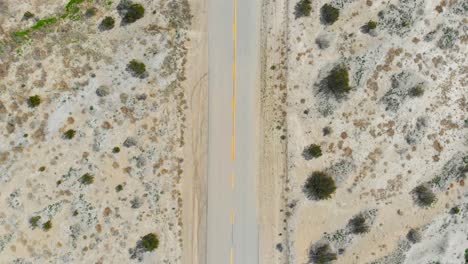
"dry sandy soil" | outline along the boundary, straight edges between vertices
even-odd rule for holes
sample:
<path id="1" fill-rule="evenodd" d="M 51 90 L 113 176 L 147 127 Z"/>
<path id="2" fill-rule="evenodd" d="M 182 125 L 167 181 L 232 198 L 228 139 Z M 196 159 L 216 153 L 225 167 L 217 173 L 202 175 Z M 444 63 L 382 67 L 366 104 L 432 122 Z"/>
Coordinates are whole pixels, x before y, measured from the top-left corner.
<path id="1" fill-rule="evenodd" d="M 204 140 L 195 135 L 204 124 L 203 111 L 195 119 L 188 111 L 204 106 L 204 102 L 198 98 L 204 92 L 203 71 L 185 74 L 188 46 L 193 47 L 205 38 L 202 33 L 191 31 L 191 19 L 189 2 L 185 0 L 137 0 L 145 8 L 144 17 L 132 21 L 124 19 L 130 3 L 102 0 L 91 1 L 43 0 L 18 1 L 2 0 L 0 4 L 0 125 L 0 255 L 1 263 L 182 263 L 183 256 L 190 258 L 193 250 L 183 250 L 184 238 L 189 246 L 193 238 L 182 225 L 197 209 L 182 214 L 183 201 L 192 206 L 191 189 L 183 194 L 185 177 L 197 175 L 203 168 L 187 172 L 193 160 L 191 155 L 203 150 L 193 140 Z M 159 240 L 158 248 L 152 251 L 141 242 L 146 234 L 156 234 Z M 128 66 L 132 59 L 145 64 L 144 74 L 131 72 Z M 108 16 L 115 20 L 114 26 L 106 31 L 100 24 Z M 203 1 L 192 1 L 196 10 L 204 9 Z M 197 15 L 194 20 L 198 30 L 204 26 Z M 188 59 L 193 66 L 193 59 L 203 55 L 191 53 Z M 29 101 L 37 94 L 36 101 Z"/>
<path id="2" fill-rule="evenodd" d="M 465 251 L 468 247 L 466 224 L 468 220 L 468 201 L 465 182 L 468 166 L 467 109 L 467 6 L 465 1 L 437 1 L 423 0 L 359 1 L 348 0 L 312 1 L 310 15 L 297 17 L 295 8 L 299 0 L 267 2 L 264 14 L 264 85 L 262 92 L 262 111 L 264 136 L 262 166 L 283 166 L 284 170 L 260 172 L 261 208 L 269 216 L 262 220 L 261 249 L 266 263 L 315 263 L 310 252 L 322 245 L 329 245 L 332 255 L 336 253 L 336 260 L 329 263 L 363 263 L 454 264 L 465 263 Z M 320 200 L 308 199 L 303 191 L 306 180 L 315 171 L 324 171 L 332 177 L 337 188 L 330 199 Z M 325 79 L 336 65 L 347 68 L 351 90 L 343 96 L 327 93 Z M 418 205 L 413 189 L 422 184 L 435 196 L 435 202 L 428 206 Z M 338 20 L 329 26 L 321 22 L 321 6 L 329 4 L 339 10 Z M 358 215 L 364 216 L 367 231 L 353 234 L 350 219 Z M 306 160 L 303 154 L 305 148 L 313 143 L 321 147 L 322 156 Z M 364 27 L 370 19 L 378 23 L 376 29 L 369 31 Z M 407 237 L 410 229 L 416 229 L 416 235 Z"/>

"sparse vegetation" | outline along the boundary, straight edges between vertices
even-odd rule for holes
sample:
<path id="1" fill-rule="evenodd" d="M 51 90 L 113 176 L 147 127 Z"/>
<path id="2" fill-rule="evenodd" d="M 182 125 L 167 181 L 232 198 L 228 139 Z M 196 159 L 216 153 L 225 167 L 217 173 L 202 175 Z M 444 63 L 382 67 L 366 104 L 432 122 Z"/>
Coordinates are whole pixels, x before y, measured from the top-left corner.
<path id="1" fill-rule="evenodd" d="M 141 238 L 141 244 L 142 248 L 146 251 L 153 251 L 158 248 L 159 244 L 159 240 L 155 233 L 149 233 Z"/>
<path id="2" fill-rule="evenodd" d="M 325 244 L 311 249 L 309 253 L 309 257 L 311 262 L 318 264 L 324 264 L 332 262 L 332 261 L 337 259 L 337 254 L 333 252 L 331 248 L 328 244 Z"/>
<path id="3" fill-rule="evenodd" d="M 39 226 L 38 225 L 38 224 L 41 218 L 41 216 L 33 216 L 35 217 L 31 217 L 29 220 L 29 222 L 31 226 L 33 229 Z"/>
<path id="4" fill-rule="evenodd" d="M 39 106 L 41 102 L 40 96 L 38 95 L 33 95 L 35 96 L 30 96 L 27 101 L 28 106 L 32 108 Z"/>
<path id="5" fill-rule="evenodd" d="M 431 205 L 436 201 L 436 197 L 432 190 L 427 187 L 424 185 L 420 185 L 415 188 L 412 192 L 414 196 L 415 202 L 419 205 L 423 207 L 427 207 Z"/>
<path id="6" fill-rule="evenodd" d="M 333 24 L 338 20 L 339 14 L 339 9 L 336 8 L 328 4 L 324 4 L 321 8 L 320 10 L 321 14 L 321 19 L 324 24 L 332 25 Z"/>
<path id="7" fill-rule="evenodd" d="M 322 151 L 320 146 L 316 144 L 312 144 L 310 145 L 304 149 L 302 156 L 307 160 L 310 160 L 314 158 L 318 158 L 318 157 L 322 156 Z"/>
<path id="8" fill-rule="evenodd" d="M 80 177 L 79 182 L 84 185 L 89 185 L 93 183 L 94 181 L 94 176 L 88 173 L 86 173 Z"/>
<path id="9" fill-rule="evenodd" d="M 332 177 L 325 173 L 320 171 L 312 172 L 312 175 L 308 178 L 304 187 L 304 191 L 306 195 L 309 199 L 316 199 L 320 200 L 325 199 L 329 199 L 336 189 L 335 182 Z"/>
<path id="10" fill-rule="evenodd" d="M 49 220 L 42 225 L 42 229 L 45 231 L 49 231 L 52 227 L 52 223 L 51 220 Z"/>
<path id="11" fill-rule="evenodd" d="M 131 60 L 127 65 L 127 70 L 135 77 L 143 78 L 146 72 L 146 68 L 145 64 L 139 61 L 135 60 Z"/>
<path id="12" fill-rule="evenodd" d="M 115 21 L 113 17 L 107 16 L 101 22 L 99 28 L 100 29 L 104 31 L 105 30 L 109 30 L 115 27 Z"/>
<path id="13" fill-rule="evenodd" d="M 347 68 L 344 66 L 337 66 L 332 69 L 330 73 L 326 78 L 326 86 L 327 90 L 333 93 L 337 96 L 341 96 L 344 94 L 349 92 L 351 88 L 350 89 L 349 80 L 349 74 Z"/>
<path id="14" fill-rule="evenodd" d="M 349 220 L 348 225 L 350 229 L 351 232 L 355 234 L 360 234 L 365 233 L 369 231 L 369 227 L 366 221 L 366 218 L 362 215 L 360 214 L 356 216 Z"/>
<path id="15" fill-rule="evenodd" d="M 72 129 L 70 129 L 66 131 L 63 136 L 64 138 L 69 140 L 73 139 L 76 133 L 76 131 Z"/>
<path id="16" fill-rule="evenodd" d="M 295 18 L 297 19 L 301 17 L 311 16 L 310 15 L 312 8 L 311 1 L 309 0 L 301 0 L 296 4 L 295 9 Z"/>

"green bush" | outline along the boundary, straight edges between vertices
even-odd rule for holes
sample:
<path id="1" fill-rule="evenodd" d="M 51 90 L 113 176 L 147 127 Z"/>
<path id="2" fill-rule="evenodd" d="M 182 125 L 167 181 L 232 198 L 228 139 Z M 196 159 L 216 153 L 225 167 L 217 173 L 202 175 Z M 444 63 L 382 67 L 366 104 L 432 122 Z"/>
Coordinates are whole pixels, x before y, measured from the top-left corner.
<path id="1" fill-rule="evenodd" d="M 72 129 L 70 129 L 66 131 L 63 136 L 66 139 L 73 139 L 76 133 L 76 131 Z"/>
<path id="2" fill-rule="evenodd" d="M 43 230 L 46 231 L 50 230 L 52 228 L 52 224 L 51 220 L 49 220 L 43 224 L 42 227 Z"/>
<path id="3" fill-rule="evenodd" d="M 141 238 L 141 247 L 146 251 L 153 251 L 158 248 L 159 244 L 159 240 L 156 234 L 150 233 Z"/>
<path id="4" fill-rule="evenodd" d="M 339 14 L 339 9 L 336 8 L 328 4 L 324 4 L 321 8 L 321 19 L 324 24 L 332 25 L 334 23 L 338 20 Z"/>
<path id="5" fill-rule="evenodd" d="M 128 71 L 133 75 L 131 76 L 142 78 L 144 77 L 146 72 L 146 68 L 145 64 L 136 60 L 131 60 L 127 65 L 127 71 Z"/>
<path id="6" fill-rule="evenodd" d="M 458 214 L 460 211 L 459 207 L 456 206 L 450 209 L 450 214 Z"/>
<path id="7" fill-rule="evenodd" d="M 33 229 L 37 227 L 38 227 L 38 222 L 40 221 L 41 217 L 42 216 L 33 216 L 35 217 L 31 217 L 29 220 L 29 222 L 31 226 Z"/>
<path id="8" fill-rule="evenodd" d="M 427 207 L 433 204 L 436 200 L 436 196 L 431 189 L 423 185 L 419 185 L 412 191 L 414 196 L 415 202 L 419 205 L 423 207 Z"/>
<path id="9" fill-rule="evenodd" d="M 84 185 L 88 185 L 93 183 L 94 181 L 94 176 L 88 173 L 87 173 L 83 175 L 82 175 L 79 180 L 80 183 Z"/>
<path id="10" fill-rule="evenodd" d="M 39 96 L 40 95 L 33 95 L 35 96 L 30 96 L 27 101 L 28 106 L 32 108 L 39 106 L 40 102 L 41 104 L 41 100 Z"/>
<path id="11" fill-rule="evenodd" d="M 40 173 L 41 172 L 45 171 L 46 167 L 45 166 L 41 166 L 39 169 Z"/>
<path id="12" fill-rule="evenodd" d="M 335 192 L 336 188 L 335 182 L 332 177 L 325 173 L 320 171 L 312 172 L 312 175 L 307 179 L 304 187 L 304 191 L 306 195 L 309 199 L 319 199 L 317 200 L 329 199 L 334 192 Z"/>
<path id="13" fill-rule="evenodd" d="M 330 73 L 326 78 L 326 83 L 327 89 L 336 95 L 339 96 L 349 92 L 351 88 L 349 84 L 349 74 L 347 68 L 344 66 L 336 66 L 336 67 L 332 69 Z"/>
<path id="14" fill-rule="evenodd" d="M 114 147 L 112 150 L 113 153 L 119 153 L 120 151 L 120 147 Z"/>
<path id="15" fill-rule="evenodd" d="M 369 231 L 369 227 L 367 223 L 366 222 L 366 218 L 362 215 L 358 215 L 349 220 L 348 225 L 349 226 L 352 233 L 355 234 L 360 234 L 365 233 Z"/>
<path id="16" fill-rule="evenodd" d="M 137 20 L 142 18 L 144 15 L 145 10 L 143 6 L 140 4 L 135 3 L 130 5 L 126 8 L 126 11 L 122 21 L 124 24 L 128 24 L 136 22 Z"/>
<path id="17" fill-rule="evenodd" d="M 335 260 L 337 260 L 337 254 L 333 252 L 328 244 L 323 244 L 325 245 L 319 246 L 310 250 L 309 255 L 310 261 L 313 263 L 320 264 L 324 264 L 329 263 Z"/>
<path id="18" fill-rule="evenodd" d="M 311 144 L 311 145 L 305 148 L 302 155 L 306 160 L 310 160 L 314 158 L 317 158 L 323 155 L 322 154 L 321 148 L 319 145 L 315 144 Z"/>
<path id="19" fill-rule="evenodd" d="M 109 30 L 113 28 L 114 28 L 115 22 L 114 18 L 107 16 L 109 17 L 106 17 L 102 20 L 100 26 L 98 27 L 102 30 Z"/>
<path id="20" fill-rule="evenodd" d="M 312 10 L 311 1 L 309 0 L 301 0 L 296 4 L 295 9 L 295 17 L 296 19 L 302 17 L 310 16 L 310 14 Z"/>

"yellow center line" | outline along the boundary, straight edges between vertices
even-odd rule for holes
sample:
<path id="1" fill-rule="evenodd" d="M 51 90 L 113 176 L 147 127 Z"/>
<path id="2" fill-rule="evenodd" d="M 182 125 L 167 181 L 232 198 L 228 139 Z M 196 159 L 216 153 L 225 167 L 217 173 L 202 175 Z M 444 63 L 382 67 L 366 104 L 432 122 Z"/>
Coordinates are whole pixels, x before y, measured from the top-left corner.
<path id="1" fill-rule="evenodd" d="M 232 113 L 233 118 L 232 123 L 232 130 L 233 128 L 232 135 L 233 133 L 232 140 L 232 151 L 231 156 L 232 160 L 236 160 L 235 159 L 236 150 L 235 152 L 236 138 L 236 101 L 237 77 L 236 69 L 237 65 L 237 2 L 238 1 L 234 0 L 234 10 L 233 33 L 233 70 L 232 68 L 233 74 L 233 90 L 232 107 L 233 115 Z"/>
<path id="2" fill-rule="evenodd" d="M 235 210 L 231 209 L 231 214 L 230 221 L 231 219 L 231 224 L 234 224 L 234 211 Z"/>
<path id="3" fill-rule="evenodd" d="M 235 263 L 233 261 L 233 256 L 234 258 L 233 253 L 233 248 L 231 248 L 230 255 L 230 264 L 231 264 Z"/>

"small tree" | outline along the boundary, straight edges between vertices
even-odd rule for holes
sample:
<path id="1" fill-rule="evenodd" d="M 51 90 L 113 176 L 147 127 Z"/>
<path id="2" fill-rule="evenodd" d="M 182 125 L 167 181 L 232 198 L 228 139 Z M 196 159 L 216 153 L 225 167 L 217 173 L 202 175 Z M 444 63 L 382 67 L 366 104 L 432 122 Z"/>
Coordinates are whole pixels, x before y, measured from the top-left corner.
<path id="1" fill-rule="evenodd" d="M 39 106 L 40 102 L 41 104 L 41 100 L 39 96 L 40 95 L 33 95 L 35 96 L 30 96 L 27 101 L 28 106 L 32 108 Z"/>
<path id="2" fill-rule="evenodd" d="M 329 199 L 336 189 L 335 183 L 332 177 L 325 173 L 320 171 L 312 172 L 312 175 L 308 178 L 304 187 L 304 191 L 306 195 L 309 199 L 319 199 L 317 200 Z"/>
<path id="3" fill-rule="evenodd" d="M 339 14 L 339 9 L 336 8 L 328 4 L 324 4 L 321 8 L 321 19 L 324 24 L 332 25 L 334 23 L 338 20 Z"/>
<path id="4" fill-rule="evenodd" d="M 310 0 L 301 0 L 296 4 L 295 9 L 295 18 L 297 19 L 301 17 L 305 17 L 310 15 L 312 9 L 311 2 Z"/>
<path id="5" fill-rule="evenodd" d="M 355 234 L 360 234 L 365 233 L 369 231 L 369 227 L 367 223 L 366 222 L 366 218 L 361 214 L 358 215 L 349 220 L 348 225 L 349 226 L 352 233 Z"/>
<path id="6" fill-rule="evenodd" d="M 314 158 L 317 158 L 323 155 L 322 154 L 321 148 L 319 145 L 315 144 L 312 144 L 310 145 L 304 149 L 302 156 L 307 160 L 310 160 Z"/>
<path id="7" fill-rule="evenodd" d="M 419 205 L 423 207 L 427 207 L 433 204 L 436 200 L 436 196 L 431 189 L 424 185 L 419 185 L 412 191 L 414 198 L 415 202 Z"/>
<path id="8" fill-rule="evenodd" d="M 344 94 L 349 92 L 351 88 L 349 84 L 349 74 L 347 68 L 344 66 L 340 65 L 333 68 L 329 74 L 326 78 L 326 88 L 337 96 L 341 96 Z"/>
<path id="9" fill-rule="evenodd" d="M 332 261 L 337 259 L 337 254 L 333 252 L 328 244 L 325 244 L 320 246 L 314 247 L 309 251 L 309 257 L 311 262 L 319 264 L 324 264 L 332 262 Z"/>

